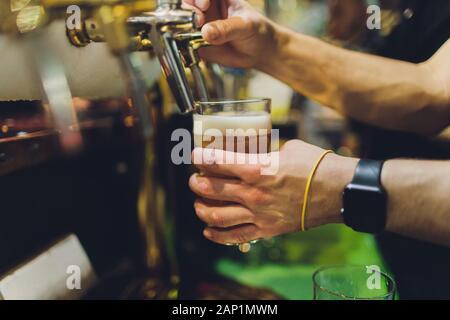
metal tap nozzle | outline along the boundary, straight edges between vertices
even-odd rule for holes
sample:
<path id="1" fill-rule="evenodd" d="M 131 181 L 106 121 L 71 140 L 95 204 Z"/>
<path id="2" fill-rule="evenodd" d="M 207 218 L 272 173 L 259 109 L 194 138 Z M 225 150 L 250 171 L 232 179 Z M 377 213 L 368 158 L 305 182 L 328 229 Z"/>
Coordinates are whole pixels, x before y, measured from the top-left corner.
<path id="1" fill-rule="evenodd" d="M 87 13 L 83 20 L 82 29 L 78 30 L 68 30 L 69 39 L 77 46 L 84 46 L 92 41 L 101 42 L 108 42 L 112 50 L 117 54 L 121 55 L 128 49 L 128 53 L 132 51 L 147 51 L 157 55 L 163 71 L 179 109 L 183 112 L 192 112 L 195 108 L 194 96 L 190 88 L 185 71 L 185 67 L 190 68 L 194 79 L 197 96 L 200 100 L 209 100 L 208 92 L 205 81 L 199 66 L 200 59 L 197 52 L 200 47 L 207 45 L 196 28 L 194 11 L 183 9 L 181 0 L 162 0 L 154 1 L 134 0 L 43 0 L 44 4 L 53 9 L 61 8 L 69 4 L 76 4 L 86 9 Z M 119 20 L 127 15 L 131 16 L 127 20 L 127 34 L 122 22 L 111 18 L 111 8 L 127 11 L 121 14 Z M 128 62 L 123 65 L 133 65 Z M 110 13 L 106 14 L 109 9 Z"/>
<path id="2" fill-rule="evenodd" d="M 203 39 L 201 32 L 191 32 L 189 33 L 183 33 L 176 35 L 176 38 L 179 43 L 180 53 L 183 60 L 185 66 L 190 68 L 194 81 L 197 92 L 198 98 L 202 101 L 208 101 L 210 100 L 206 83 L 205 79 L 201 71 L 200 64 L 199 66 L 201 60 L 198 53 L 199 48 L 210 45 Z"/>
<path id="3" fill-rule="evenodd" d="M 159 0 L 157 9 L 128 19 L 128 25 L 132 28 L 144 31 L 151 43 L 154 53 L 158 56 L 162 69 L 179 109 L 183 112 L 190 112 L 194 110 L 195 106 L 194 98 L 188 83 L 180 53 L 179 43 L 177 39 L 177 34 L 192 32 L 195 30 L 195 25 L 194 12 L 190 10 L 186 10 L 181 7 L 181 0 Z"/>

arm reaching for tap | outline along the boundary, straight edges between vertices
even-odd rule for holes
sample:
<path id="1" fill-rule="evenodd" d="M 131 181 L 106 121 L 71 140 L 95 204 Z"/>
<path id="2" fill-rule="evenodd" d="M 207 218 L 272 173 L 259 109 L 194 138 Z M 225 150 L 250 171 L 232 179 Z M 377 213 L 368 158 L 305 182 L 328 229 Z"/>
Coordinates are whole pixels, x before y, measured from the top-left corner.
<path id="1" fill-rule="evenodd" d="M 416 64 L 384 58 L 335 47 L 318 39 L 297 33 L 276 24 L 259 13 L 246 2 L 241 0 L 183 0 L 188 5 L 194 7 L 199 15 L 199 23 L 203 25 L 202 32 L 205 39 L 216 46 L 202 50 L 202 55 L 206 59 L 229 66 L 247 68 L 254 68 L 269 74 L 288 84 L 299 92 L 319 102 L 355 119 L 384 128 L 427 134 L 434 134 L 439 132 L 450 124 L 450 40 L 429 60 L 420 64 Z"/>

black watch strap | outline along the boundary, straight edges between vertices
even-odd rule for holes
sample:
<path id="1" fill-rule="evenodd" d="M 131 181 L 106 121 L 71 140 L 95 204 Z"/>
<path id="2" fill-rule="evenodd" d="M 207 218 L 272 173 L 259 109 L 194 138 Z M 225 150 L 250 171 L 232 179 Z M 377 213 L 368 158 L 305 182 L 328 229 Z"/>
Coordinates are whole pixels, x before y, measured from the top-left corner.
<path id="1" fill-rule="evenodd" d="M 361 159 L 356 167 L 354 176 L 352 182 L 352 184 L 375 187 L 381 187 L 381 173 L 384 162 L 382 161 L 371 160 L 365 159 Z"/>
<path id="2" fill-rule="evenodd" d="M 386 193 L 381 184 L 381 174 L 384 162 L 364 159 L 361 159 L 356 168 L 352 182 L 345 188 L 343 196 L 343 204 L 342 213 L 345 224 L 357 231 L 375 234 L 382 232 L 385 228 L 387 211 L 387 198 Z"/>

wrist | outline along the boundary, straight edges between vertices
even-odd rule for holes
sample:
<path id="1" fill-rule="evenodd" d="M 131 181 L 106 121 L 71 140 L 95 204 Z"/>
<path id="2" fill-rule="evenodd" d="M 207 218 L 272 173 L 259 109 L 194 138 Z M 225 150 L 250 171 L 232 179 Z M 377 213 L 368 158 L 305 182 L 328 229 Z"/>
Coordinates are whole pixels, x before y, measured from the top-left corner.
<path id="1" fill-rule="evenodd" d="M 398 166 L 398 162 L 402 160 L 393 160 L 389 160 L 385 162 L 383 168 L 381 176 L 381 182 L 386 191 L 389 196 L 388 198 L 387 209 L 388 212 L 398 210 L 395 206 L 396 202 L 400 203 L 402 206 L 402 201 L 396 201 L 395 200 L 395 194 L 389 191 L 396 189 L 394 185 L 397 181 L 403 181 L 405 176 L 409 174 L 402 172 L 403 168 L 409 168 L 409 166 Z M 403 226 L 407 225 L 407 221 L 404 220 L 405 216 L 399 216 L 391 215 L 387 214 L 386 221 L 386 225 L 385 230 L 391 232 L 398 232 Z M 406 194 L 412 191 L 408 188 Z M 399 211 L 403 211 L 401 208 Z"/>
<path id="2" fill-rule="evenodd" d="M 262 56 L 262 59 L 255 64 L 254 68 L 262 72 L 266 73 L 270 75 L 280 67 L 279 62 L 282 58 L 284 52 L 289 41 L 288 29 L 285 28 L 279 25 L 267 18 L 263 17 L 264 21 L 261 28 L 260 28 L 265 35 L 263 38 L 267 45 L 267 49 Z"/>
<path id="3" fill-rule="evenodd" d="M 337 223 L 342 223 L 343 219 L 341 214 L 342 202 L 342 195 L 345 188 L 352 180 L 359 159 L 344 157 L 334 154 L 329 154 L 322 162 L 319 167 L 313 180 L 306 219 L 306 228 L 309 229 L 328 224 Z"/>

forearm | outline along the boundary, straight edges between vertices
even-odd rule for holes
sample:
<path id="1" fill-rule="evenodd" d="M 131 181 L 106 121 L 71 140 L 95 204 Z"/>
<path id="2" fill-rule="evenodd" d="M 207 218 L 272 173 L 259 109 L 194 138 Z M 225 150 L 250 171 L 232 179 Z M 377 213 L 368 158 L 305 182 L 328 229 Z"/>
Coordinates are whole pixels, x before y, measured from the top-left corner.
<path id="1" fill-rule="evenodd" d="M 387 220 L 386 231 L 395 233 L 414 238 L 450 246 L 450 161 L 391 160 L 390 160 L 384 164 L 382 175 L 382 184 L 388 196 Z M 342 193 L 346 185 L 351 182 L 357 163 L 359 159 L 341 157 L 334 155 L 325 159 L 321 165 L 314 180 L 311 196 L 309 228 L 317 227 L 324 224 L 337 223 L 342 223 L 343 221 L 340 211 L 342 207 Z M 315 216 L 314 212 L 321 212 Z"/>
<path id="2" fill-rule="evenodd" d="M 450 246 L 450 161 L 427 161 L 405 160 L 392 160 L 385 163 L 382 174 L 382 183 L 388 193 L 388 210 L 387 231 Z"/>
<path id="3" fill-rule="evenodd" d="M 418 65 L 347 50 L 336 47 L 314 38 L 293 32 L 275 25 L 277 36 L 277 56 L 266 59 L 266 63 L 260 66 L 259 69 L 277 78 L 293 87 L 296 91 L 357 120 L 387 128 L 423 133 L 437 133 L 448 125 L 449 109 L 446 105 L 444 87 L 435 77 L 431 76 L 428 68 L 424 65 Z"/>

